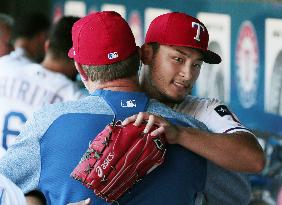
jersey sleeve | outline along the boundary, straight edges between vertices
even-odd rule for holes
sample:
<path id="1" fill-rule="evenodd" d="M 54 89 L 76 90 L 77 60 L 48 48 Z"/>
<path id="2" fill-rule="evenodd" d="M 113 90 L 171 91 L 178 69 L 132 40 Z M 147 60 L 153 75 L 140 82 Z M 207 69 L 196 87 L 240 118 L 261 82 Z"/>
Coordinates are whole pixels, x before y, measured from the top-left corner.
<path id="1" fill-rule="evenodd" d="M 251 131 L 246 128 L 246 127 L 242 125 L 237 116 L 223 103 L 219 100 L 215 99 L 212 99 L 207 102 L 205 109 L 205 113 L 202 113 L 202 109 L 198 111 L 202 116 L 203 117 L 203 121 L 212 132 L 219 133 L 233 133 L 239 131 L 247 132 L 251 133 Z"/>
<path id="2" fill-rule="evenodd" d="M 168 119 L 174 118 L 174 119 L 179 121 L 183 126 L 187 126 L 200 129 L 206 131 L 208 131 L 208 129 L 206 125 L 202 122 L 197 119 L 196 120 L 193 116 L 186 113 L 181 113 L 171 109 L 161 103 L 159 103 L 153 100 L 149 107 L 148 105 L 148 109 L 147 111 L 153 114 L 160 115 Z"/>
<path id="3" fill-rule="evenodd" d="M 252 134 L 252 132 L 245 127 L 241 123 L 237 117 L 224 103 L 217 99 L 197 98 L 192 98 L 192 97 L 188 99 L 176 108 L 176 110 L 194 116 L 198 120 L 204 123 L 208 128 L 211 132 L 218 133 L 233 133 L 239 131 L 248 132 Z"/>
<path id="4" fill-rule="evenodd" d="M 23 190 L 24 193 L 26 193 L 37 188 L 39 182 L 41 166 L 40 155 L 40 138 L 37 133 L 39 133 L 37 129 L 40 127 L 37 123 L 37 121 L 34 117 L 30 120 L 28 120 L 21 132 L 18 139 L 15 144 L 9 147 L 8 151 L 6 153 L 0 161 L 0 173 L 7 177 Z"/>

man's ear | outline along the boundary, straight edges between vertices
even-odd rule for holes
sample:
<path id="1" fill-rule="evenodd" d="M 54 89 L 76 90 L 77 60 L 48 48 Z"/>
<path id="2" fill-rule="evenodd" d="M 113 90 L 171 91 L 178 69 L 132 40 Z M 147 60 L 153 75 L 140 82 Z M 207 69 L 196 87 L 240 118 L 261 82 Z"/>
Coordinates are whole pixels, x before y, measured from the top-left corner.
<path id="1" fill-rule="evenodd" d="M 141 50 L 141 59 L 144 65 L 150 65 L 153 58 L 153 50 L 151 46 L 145 43 L 145 44 L 142 45 Z"/>
<path id="2" fill-rule="evenodd" d="M 75 66 L 81 77 L 83 81 L 88 81 L 88 77 L 83 69 L 81 64 L 80 64 L 75 61 Z"/>

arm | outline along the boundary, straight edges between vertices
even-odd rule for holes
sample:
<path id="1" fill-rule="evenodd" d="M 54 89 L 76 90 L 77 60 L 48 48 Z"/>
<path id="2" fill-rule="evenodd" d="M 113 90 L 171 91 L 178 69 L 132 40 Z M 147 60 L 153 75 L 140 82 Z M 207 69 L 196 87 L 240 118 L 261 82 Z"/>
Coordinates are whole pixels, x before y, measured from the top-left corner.
<path id="1" fill-rule="evenodd" d="M 148 113 L 140 113 L 126 119 L 123 123 L 124 124 L 135 121 L 135 125 L 137 126 L 144 120 L 148 120 L 147 125 L 144 132 L 147 132 L 152 124 L 156 124 L 160 127 L 151 133 L 153 135 L 157 135 L 164 132 L 168 143 L 173 144 L 178 144 L 196 153 L 222 167 L 230 170 L 244 172 L 258 172 L 262 170 L 264 166 L 264 154 L 255 137 L 251 134 L 247 132 L 237 132 L 230 134 L 225 134 L 211 133 L 194 128 L 175 126 L 159 116 L 155 116 Z"/>
<path id="2" fill-rule="evenodd" d="M 38 133 L 35 131 L 38 126 L 35 120 L 29 120 L 25 125 L 21 133 L 18 137 L 19 140 L 8 149 L 7 152 L 0 161 L 0 173 L 4 175 L 12 181 L 23 190 L 24 194 L 28 192 L 36 189 L 39 181 L 40 171 L 41 167 L 40 166 L 41 163 L 40 158 L 40 154 L 39 139 L 37 135 Z"/>
<path id="3" fill-rule="evenodd" d="M 182 127 L 178 136 L 177 143 L 190 150 L 206 158 L 219 166 L 229 170 L 241 172 L 259 172 L 263 169 L 265 162 L 264 153 L 261 147 L 254 136 L 247 132 L 237 132 L 229 134 L 227 133 L 211 133 L 199 130 L 200 129 Z"/>

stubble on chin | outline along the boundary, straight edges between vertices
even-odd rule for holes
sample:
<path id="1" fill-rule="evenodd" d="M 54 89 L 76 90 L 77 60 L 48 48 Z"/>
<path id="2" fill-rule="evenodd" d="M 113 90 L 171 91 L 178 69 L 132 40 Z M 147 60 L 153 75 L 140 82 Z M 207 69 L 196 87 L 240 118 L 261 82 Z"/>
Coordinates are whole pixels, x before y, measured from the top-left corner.
<path id="1" fill-rule="evenodd" d="M 181 103 L 184 99 L 185 97 L 176 98 L 172 97 L 164 91 L 157 89 L 157 87 L 152 84 L 154 83 L 151 83 L 150 89 L 151 97 L 158 100 L 159 101 L 165 104 L 170 107 L 175 106 L 173 105 Z"/>
<path id="2" fill-rule="evenodd" d="M 181 103 L 184 99 L 186 97 L 175 98 L 170 96 L 169 94 L 162 90 L 158 88 L 159 87 L 155 85 L 154 82 L 151 77 L 151 75 L 150 73 L 147 77 L 146 82 L 147 80 L 145 88 L 146 92 L 150 97 L 151 98 L 155 99 L 165 104 L 170 107 L 175 106 L 173 105 L 177 104 Z"/>

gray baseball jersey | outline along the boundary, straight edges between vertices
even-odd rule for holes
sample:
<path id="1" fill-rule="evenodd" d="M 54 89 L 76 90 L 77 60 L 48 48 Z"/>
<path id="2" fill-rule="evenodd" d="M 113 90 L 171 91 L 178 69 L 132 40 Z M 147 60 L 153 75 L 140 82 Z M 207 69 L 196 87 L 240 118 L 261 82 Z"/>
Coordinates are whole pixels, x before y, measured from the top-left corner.
<path id="1" fill-rule="evenodd" d="M 246 175 L 236 172 L 232 172 L 224 169 L 218 166 L 213 163 L 208 161 L 207 168 L 207 179 L 205 189 L 205 196 L 208 202 L 208 205 L 246 205 L 250 202 L 251 189 Z M 243 126 L 235 115 L 235 114 L 230 111 L 227 106 L 220 101 L 216 99 L 202 98 L 191 96 L 187 96 L 185 101 L 175 107 L 175 110 L 192 116 L 198 120 L 202 122 L 207 126 L 209 130 L 215 133 L 232 133 L 238 131 L 243 131 L 251 133 L 250 131 Z"/>

